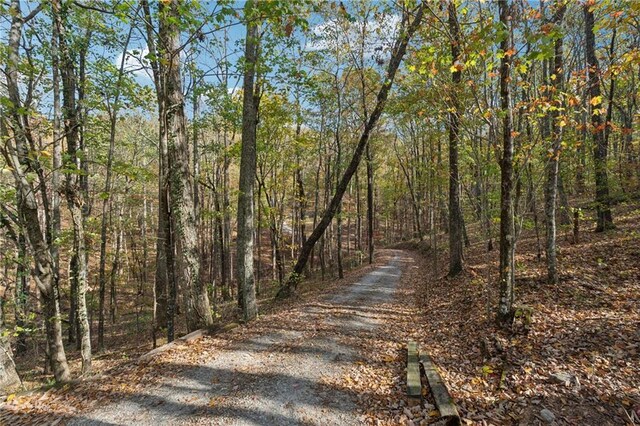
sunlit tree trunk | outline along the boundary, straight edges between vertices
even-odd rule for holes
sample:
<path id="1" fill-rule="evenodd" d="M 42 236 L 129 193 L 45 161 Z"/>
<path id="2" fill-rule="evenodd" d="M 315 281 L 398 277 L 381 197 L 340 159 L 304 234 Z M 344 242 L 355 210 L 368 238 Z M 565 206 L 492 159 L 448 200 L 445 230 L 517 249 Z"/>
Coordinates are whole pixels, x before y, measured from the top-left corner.
<path id="1" fill-rule="evenodd" d="M 163 95 L 166 106 L 167 143 L 169 168 L 169 188 L 172 226 L 175 242 L 177 287 L 185 293 L 187 329 L 191 331 L 213 325 L 213 319 L 206 286 L 200 276 L 200 263 L 193 195 L 193 180 L 189 155 L 189 147 L 184 106 L 185 102 L 182 87 L 180 59 L 180 14 L 178 1 L 173 1 L 168 4 L 160 3 L 159 39 L 161 44 Z"/>
<path id="2" fill-rule="evenodd" d="M 499 264 L 500 292 L 498 310 L 498 321 L 503 322 L 508 322 L 512 313 L 514 282 L 514 253 L 515 247 L 513 161 L 514 149 L 512 130 L 512 112 L 510 102 L 510 79 L 512 48 L 510 28 L 510 6 L 508 0 L 500 0 L 498 4 L 503 39 L 500 43 L 500 49 L 504 54 L 501 60 L 500 73 L 500 97 L 502 113 L 504 117 L 502 133 L 503 145 L 502 157 L 500 161 L 501 175 L 500 230 L 500 260 Z"/>

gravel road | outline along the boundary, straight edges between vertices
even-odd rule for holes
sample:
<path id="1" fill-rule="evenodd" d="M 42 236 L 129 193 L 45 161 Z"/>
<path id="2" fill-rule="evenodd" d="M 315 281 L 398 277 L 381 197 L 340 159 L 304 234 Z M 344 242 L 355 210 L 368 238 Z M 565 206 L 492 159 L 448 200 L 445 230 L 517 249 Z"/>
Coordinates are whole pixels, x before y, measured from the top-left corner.
<path id="1" fill-rule="evenodd" d="M 374 329 L 382 320 L 379 313 L 372 314 L 376 306 L 388 301 L 393 297 L 401 272 L 401 251 L 392 251 L 389 262 L 364 276 L 354 284 L 315 303 L 309 303 L 299 308 L 295 318 L 296 327 L 281 325 L 274 319 L 267 333 L 235 339 L 220 348 L 209 348 L 212 355 L 208 362 L 196 366 L 190 365 L 175 369 L 179 372 L 162 380 L 160 384 L 79 416 L 71 421 L 70 425 L 149 425 L 202 424 L 225 425 L 354 425 L 360 423 L 354 394 L 346 389 L 330 385 L 331 380 L 341 376 L 358 359 L 358 348 L 343 337 Z"/>

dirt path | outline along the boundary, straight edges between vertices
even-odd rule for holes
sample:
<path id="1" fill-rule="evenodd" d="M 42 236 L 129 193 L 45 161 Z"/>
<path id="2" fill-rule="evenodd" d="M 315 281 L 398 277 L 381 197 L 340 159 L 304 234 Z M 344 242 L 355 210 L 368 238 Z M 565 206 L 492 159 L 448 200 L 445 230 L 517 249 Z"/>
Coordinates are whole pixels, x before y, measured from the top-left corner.
<path id="1" fill-rule="evenodd" d="M 373 330 L 392 313 L 378 308 L 393 298 L 401 273 L 403 252 L 393 250 L 389 261 L 366 275 L 352 285 L 335 294 L 292 310 L 288 317 L 291 321 L 278 320 L 237 333 L 229 339 L 205 338 L 185 351 L 197 351 L 208 360 L 201 363 L 179 365 L 179 357 L 159 362 L 157 367 L 166 369 L 168 377 L 153 387 L 126 396 L 121 400 L 75 418 L 69 425 L 88 425 L 132 424 L 139 425 L 182 424 L 257 425 L 299 425 L 325 424 L 348 425 L 361 423 L 357 412 L 356 395 L 348 389 L 335 386 L 336 379 L 361 358 L 353 338 L 359 334 Z"/>

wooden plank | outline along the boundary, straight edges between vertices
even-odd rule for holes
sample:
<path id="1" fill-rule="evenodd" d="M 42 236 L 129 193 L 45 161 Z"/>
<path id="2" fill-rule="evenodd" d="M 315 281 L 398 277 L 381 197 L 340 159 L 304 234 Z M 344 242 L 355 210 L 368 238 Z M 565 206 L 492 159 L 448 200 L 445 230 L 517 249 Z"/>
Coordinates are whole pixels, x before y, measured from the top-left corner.
<path id="1" fill-rule="evenodd" d="M 189 342 L 194 341 L 206 335 L 222 333 L 227 332 L 239 327 L 238 323 L 233 322 L 222 325 L 217 325 L 210 330 L 206 329 L 199 329 L 194 331 L 171 342 L 158 347 L 144 354 L 138 358 L 138 362 L 145 362 L 150 360 L 157 355 L 170 349 L 177 345 L 183 344 Z"/>
<path id="2" fill-rule="evenodd" d="M 420 356 L 420 360 L 423 366 L 432 394 L 441 417 L 447 419 L 447 425 L 460 425 L 460 417 L 454 402 L 450 395 L 448 390 L 434 364 L 430 356 L 426 352 Z"/>
<path id="3" fill-rule="evenodd" d="M 204 329 L 199 329 L 168 343 L 160 346 L 144 354 L 138 358 L 138 362 L 145 362 L 150 360 L 157 355 L 166 351 L 180 344 L 183 344 L 187 342 L 194 341 L 208 334 L 208 330 Z"/>
<path id="4" fill-rule="evenodd" d="M 407 345 L 407 394 L 411 402 L 420 401 L 421 395 L 421 383 L 419 363 L 417 343 L 410 340 Z"/>

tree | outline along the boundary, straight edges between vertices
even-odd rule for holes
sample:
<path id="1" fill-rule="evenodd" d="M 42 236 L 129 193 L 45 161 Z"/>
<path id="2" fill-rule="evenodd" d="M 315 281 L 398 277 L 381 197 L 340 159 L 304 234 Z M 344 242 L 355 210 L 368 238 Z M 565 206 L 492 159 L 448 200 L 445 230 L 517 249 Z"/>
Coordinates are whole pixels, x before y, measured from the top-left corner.
<path id="1" fill-rule="evenodd" d="M 453 86 L 450 92 L 451 102 L 449 116 L 449 212 L 450 219 L 449 226 L 449 244 L 450 252 L 449 275 L 454 276 L 461 272 L 463 267 L 463 219 L 460 201 L 460 182 L 458 145 L 460 140 L 459 131 L 461 114 L 458 94 L 461 78 L 460 62 L 461 38 L 455 3 L 451 0 L 448 5 L 449 23 L 449 30 L 451 34 L 452 74 L 452 80 Z"/>
<path id="2" fill-rule="evenodd" d="M 607 168 L 608 146 L 606 135 L 607 123 L 602 121 L 602 111 L 600 107 L 602 103 L 600 73 L 599 63 L 595 51 L 594 18 L 593 9 L 596 3 L 588 1 L 584 4 L 586 57 L 588 70 L 587 81 L 591 120 L 591 130 L 595 144 L 593 152 L 595 175 L 596 194 L 595 199 L 597 214 L 597 221 L 596 232 L 601 232 L 614 228 L 610 204 L 609 188 Z"/>
<path id="3" fill-rule="evenodd" d="M 498 3 L 501 28 L 500 33 L 500 48 L 502 55 L 500 69 L 500 106 L 503 117 L 502 130 L 502 140 L 503 144 L 502 157 L 500 161 L 501 175 L 500 222 L 500 256 L 499 269 L 500 291 L 498 310 L 498 320 L 503 323 L 508 322 L 512 316 L 515 264 L 514 256 L 515 250 L 513 157 L 514 152 L 510 87 L 510 76 L 512 63 L 511 59 L 514 53 L 510 30 L 511 8 L 508 0 L 500 0 Z"/>
<path id="4" fill-rule="evenodd" d="M 159 43 L 162 47 L 161 58 L 162 90 L 163 103 L 166 107 L 165 114 L 167 141 L 169 176 L 169 186 L 172 226 L 175 237 L 177 282 L 180 289 L 187 292 L 186 303 L 187 329 L 191 331 L 213 325 L 213 318 L 206 287 L 200 278 L 200 263 L 193 196 L 193 177 L 190 170 L 190 149 L 187 137 L 186 117 L 184 111 L 184 96 L 182 90 L 180 59 L 181 44 L 179 23 L 181 18 L 181 11 L 179 1 L 175 0 L 168 3 L 162 2 L 159 7 Z"/>
<path id="5" fill-rule="evenodd" d="M 8 42 L 8 58 L 5 70 L 7 89 L 9 99 L 7 116 L 10 121 L 13 137 L 6 140 L 2 153 L 11 169 L 16 189 L 18 221 L 25 233 L 34 263 L 33 276 L 42 297 L 49 359 L 56 381 L 61 382 L 69 381 L 70 375 L 63 344 L 58 291 L 55 281 L 58 272 L 51 251 L 51 239 L 44 236 L 49 233 L 50 227 L 42 228 L 39 212 L 43 211 L 46 219 L 45 223 L 49 222 L 49 206 L 45 183 L 42 179 L 43 173 L 41 165 L 36 159 L 28 155 L 29 147 L 35 147 L 29 119 L 29 110 L 22 102 L 19 89 L 18 68 L 20 61 L 19 51 L 23 25 L 35 16 L 40 11 L 39 7 L 26 17 L 21 15 L 20 0 L 12 0 L 11 6 L 12 16 Z M 38 184 L 26 176 L 30 172 L 37 172 Z M 42 203 L 38 201 L 37 193 L 42 193 Z"/>
<path id="6" fill-rule="evenodd" d="M 73 225 L 73 239 L 77 286 L 76 303 L 80 328 L 80 334 L 82 365 L 82 374 L 88 374 L 91 369 L 91 342 L 86 297 L 88 286 L 88 261 L 87 257 L 83 208 L 86 201 L 80 186 L 82 173 L 80 159 L 83 155 L 79 139 L 79 130 L 80 126 L 76 101 L 77 86 L 73 61 L 70 54 L 67 36 L 66 20 L 68 11 L 66 6 L 61 5 L 59 1 L 53 0 L 52 5 L 55 21 L 54 30 L 57 34 L 60 52 L 60 72 L 62 83 L 64 126 L 67 145 L 67 153 L 66 160 L 63 165 L 67 174 L 65 189 L 65 194 Z"/>
<path id="7" fill-rule="evenodd" d="M 237 249 L 237 274 L 239 303 L 244 321 L 250 321 L 256 318 L 258 313 L 254 275 L 253 255 L 254 237 L 253 198 L 256 175 L 256 132 L 260 94 L 259 86 L 256 82 L 256 74 L 259 51 L 259 22 L 253 0 L 248 0 L 245 6 L 245 18 L 247 28 L 245 46 L 242 123 L 242 147 L 240 165 L 239 187 L 237 220 L 238 226 Z"/>
<path id="8" fill-rule="evenodd" d="M 175 288 L 174 259 L 173 253 L 174 245 L 172 235 L 168 193 L 168 173 L 166 111 L 166 106 L 164 100 L 164 81 L 161 71 L 160 53 L 156 41 L 156 31 L 154 27 L 150 6 L 148 0 L 141 0 L 144 18 L 146 39 L 149 52 L 149 60 L 152 71 L 158 107 L 158 214 L 156 240 L 155 295 L 153 314 L 154 318 L 154 341 L 158 330 L 166 327 L 169 342 L 174 339 Z M 169 297 L 170 290 L 172 295 L 170 302 Z"/>
<path id="9" fill-rule="evenodd" d="M 558 104 L 551 117 L 553 121 L 552 141 L 546 166 L 547 172 L 547 178 L 545 188 L 546 255 L 548 278 L 549 283 L 554 284 L 558 282 L 556 247 L 556 203 L 558 183 L 559 158 L 561 153 L 562 131 L 563 127 L 559 125 L 561 104 L 560 100 L 561 92 L 564 88 L 563 51 L 563 36 L 561 35 L 556 38 L 554 45 L 554 61 L 552 79 L 553 92 L 556 99 L 554 103 Z M 555 12 L 552 21 L 555 26 L 561 27 L 566 9 L 566 3 L 562 0 L 558 0 L 555 4 Z"/>

